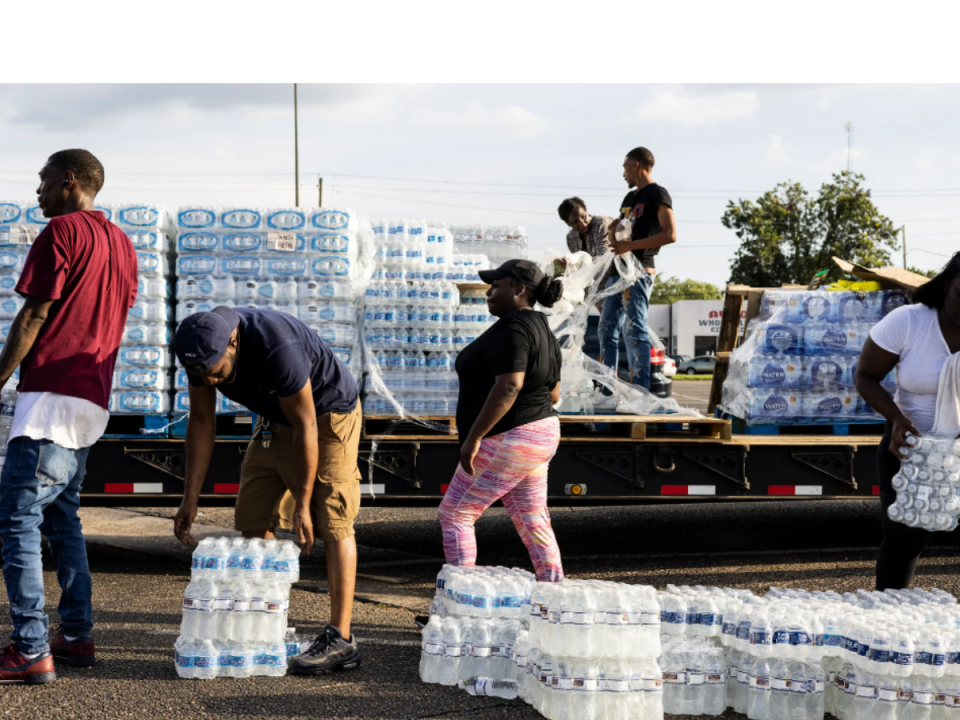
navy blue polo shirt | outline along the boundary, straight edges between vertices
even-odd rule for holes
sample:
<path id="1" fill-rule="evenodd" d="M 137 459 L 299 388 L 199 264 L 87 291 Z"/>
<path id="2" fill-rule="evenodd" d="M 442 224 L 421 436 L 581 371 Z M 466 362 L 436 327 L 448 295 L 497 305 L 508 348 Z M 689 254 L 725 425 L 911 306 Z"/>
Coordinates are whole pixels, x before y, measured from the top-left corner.
<path id="1" fill-rule="evenodd" d="M 327 345 L 306 325 L 286 313 L 267 309 L 234 308 L 240 318 L 236 375 L 232 382 L 215 386 L 227 398 L 276 423 L 290 425 L 281 408 L 279 398 L 295 395 L 311 380 L 317 416 L 328 413 L 349 413 L 355 409 L 358 398 L 358 389 L 351 373 Z M 188 373 L 189 383 L 195 386 L 203 386 L 203 380 Z"/>

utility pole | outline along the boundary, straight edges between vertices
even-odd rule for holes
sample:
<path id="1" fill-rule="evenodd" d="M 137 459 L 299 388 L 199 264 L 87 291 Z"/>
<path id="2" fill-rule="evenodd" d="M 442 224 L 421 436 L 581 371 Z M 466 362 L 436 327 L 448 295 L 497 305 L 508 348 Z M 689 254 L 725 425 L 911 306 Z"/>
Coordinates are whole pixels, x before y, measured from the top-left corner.
<path id="1" fill-rule="evenodd" d="M 901 227 L 903 250 L 903 268 L 907 270 L 907 251 L 906 232 L 905 225 Z"/>
<path id="2" fill-rule="evenodd" d="M 299 165 L 298 142 L 298 120 L 297 97 L 297 84 L 293 83 L 294 95 L 294 113 L 295 135 L 295 206 L 299 208 Z"/>
<path id="3" fill-rule="evenodd" d="M 318 180 L 318 207 L 323 207 L 323 179 L 321 176 Z"/>
<path id="4" fill-rule="evenodd" d="M 846 124 L 846 129 L 848 138 L 847 157 L 847 172 L 849 173 L 851 170 L 851 141 L 852 123 L 848 121 Z"/>

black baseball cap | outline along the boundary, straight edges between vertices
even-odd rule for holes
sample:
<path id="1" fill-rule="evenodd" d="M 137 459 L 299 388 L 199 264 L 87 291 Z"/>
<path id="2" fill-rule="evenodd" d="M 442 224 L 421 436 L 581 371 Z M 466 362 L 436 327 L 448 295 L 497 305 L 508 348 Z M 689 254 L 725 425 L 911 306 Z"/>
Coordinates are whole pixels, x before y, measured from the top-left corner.
<path id="1" fill-rule="evenodd" d="M 479 271 L 479 275 L 482 281 L 489 284 L 494 281 L 504 279 L 509 277 L 534 288 L 538 287 L 546 276 L 537 265 L 530 260 L 514 259 L 503 263 L 499 268 Z"/>
<path id="2" fill-rule="evenodd" d="M 207 372 L 215 366 L 224 355 L 228 347 L 233 332 L 239 325 L 240 317 L 231 307 L 219 306 L 208 312 L 199 312 L 188 316 L 179 324 L 175 338 L 175 350 L 178 360 L 189 371 L 201 373 Z"/>

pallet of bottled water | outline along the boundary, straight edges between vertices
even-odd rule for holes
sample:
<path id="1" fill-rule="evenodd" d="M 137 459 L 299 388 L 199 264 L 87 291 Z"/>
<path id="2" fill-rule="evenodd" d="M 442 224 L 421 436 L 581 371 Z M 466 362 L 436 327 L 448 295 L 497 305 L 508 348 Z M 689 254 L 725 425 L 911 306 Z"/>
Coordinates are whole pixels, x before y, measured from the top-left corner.
<path id="1" fill-rule="evenodd" d="M 359 381 L 362 375 L 357 322 L 357 297 L 361 295 L 364 282 L 363 262 L 372 260 L 372 250 L 365 246 L 360 220 L 352 210 L 325 208 L 267 208 L 236 206 L 185 206 L 177 212 L 176 322 L 196 312 L 207 312 L 218 306 L 260 308 L 287 313 L 305 323 L 329 346 Z M 189 396 L 185 373 L 176 373 L 174 411 L 189 412 Z M 216 412 L 227 414 L 243 410 L 222 398 Z"/>
<path id="2" fill-rule="evenodd" d="M 528 238 L 526 230 L 521 226 L 491 225 L 472 225 L 468 226 L 453 226 L 450 231 L 456 251 L 463 254 L 484 254 L 497 266 L 510 259 L 526 259 L 528 255 Z"/>
<path id="3" fill-rule="evenodd" d="M 291 541 L 265 540 L 221 537 L 203 539 L 194 551 L 190 582 L 184 592 L 180 636 L 175 645 L 175 661 L 178 675 L 183 678 L 209 679 L 219 677 L 281 676 L 285 674 L 287 655 L 299 653 L 299 640 L 287 623 L 291 584 L 299 579 L 299 548 Z"/>
<path id="4" fill-rule="evenodd" d="M 523 699 L 547 718 L 592 719 L 662 718 L 662 674 L 656 660 L 660 652 L 659 611 L 653 588 L 598 581 L 565 581 L 561 583 L 537 583 L 529 573 L 513 569 L 445 566 L 437 578 L 437 593 L 432 604 L 430 621 L 424 629 L 420 670 L 422 681 L 460 687 L 471 694 Z"/>
<path id="5" fill-rule="evenodd" d="M 908 446 L 900 448 L 902 454 L 906 456 L 891 483 L 897 493 L 895 502 L 887 509 L 888 518 L 896 522 L 930 531 L 953 531 L 957 526 L 960 513 L 960 441 L 950 437 L 925 436 L 919 438 L 908 433 L 906 441 Z"/>
<path id="6" fill-rule="evenodd" d="M 907 295 L 898 289 L 871 292 L 829 291 L 764 291 L 760 314 L 750 324 L 744 342 L 731 353 L 728 374 L 723 386 L 723 409 L 751 424 L 781 424 L 879 422 L 883 419 L 861 399 L 855 388 L 854 377 L 860 352 L 872 326 L 892 311 L 907 302 Z M 892 372 L 882 383 L 891 393 L 895 388 L 895 376 Z"/>
<path id="7" fill-rule="evenodd" d="M 717 715 L 727 706 L 753 720 L 819 720 L 827 712 L 842 720 L 933 718 L 931 713 L 948 707 L 955 688 L 960 708 L 960 611 L 953 596 L 940 590 L 896 590 L 843 593 L 771 588 L 764 598 L 741 590 L 670 585 L 662 594 L 664 706 L 668 713 L 691 715 Z M 719 691 L 708 689 L 712 675 L 716 686 L 725 686 L 725 705 L 720 707 Z"/>
<path id="8" fill-rule="evenodd" d="M 458 284 L 480 282 L 478 272 L 490 266 L 486 256 L 452 253 L 449 230 L 443 226 L 419 221 L 399 219 L 372 221 L 373 235 L 377 261 L 363 299 L 363 344 L 369 355 L 368 372 L 377 376 L 367 382 L 368 396 L 363 408 L 368 415 L 395 415 L 399 404 L 407 414 L 442 416 L 455 415 L 458 381 L 454 368 L 458 352 L 486 330 L 496 319 L 488 314 L 481 290 L 459 290 Z"/>

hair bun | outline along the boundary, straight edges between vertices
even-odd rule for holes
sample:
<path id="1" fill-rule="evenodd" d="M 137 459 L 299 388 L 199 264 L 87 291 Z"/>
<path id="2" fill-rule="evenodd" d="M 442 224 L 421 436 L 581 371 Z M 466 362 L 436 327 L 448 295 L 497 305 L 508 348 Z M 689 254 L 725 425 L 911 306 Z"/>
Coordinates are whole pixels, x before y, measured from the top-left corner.
<path id="1" fill-rule="evenodd" d="M 538 285 L 535 291 L 535 299 L 541 305 L 547 308 L 551 308 L 563 295 L 563 284 L 559 279 L 548 276 L 545 276 Z"/>

